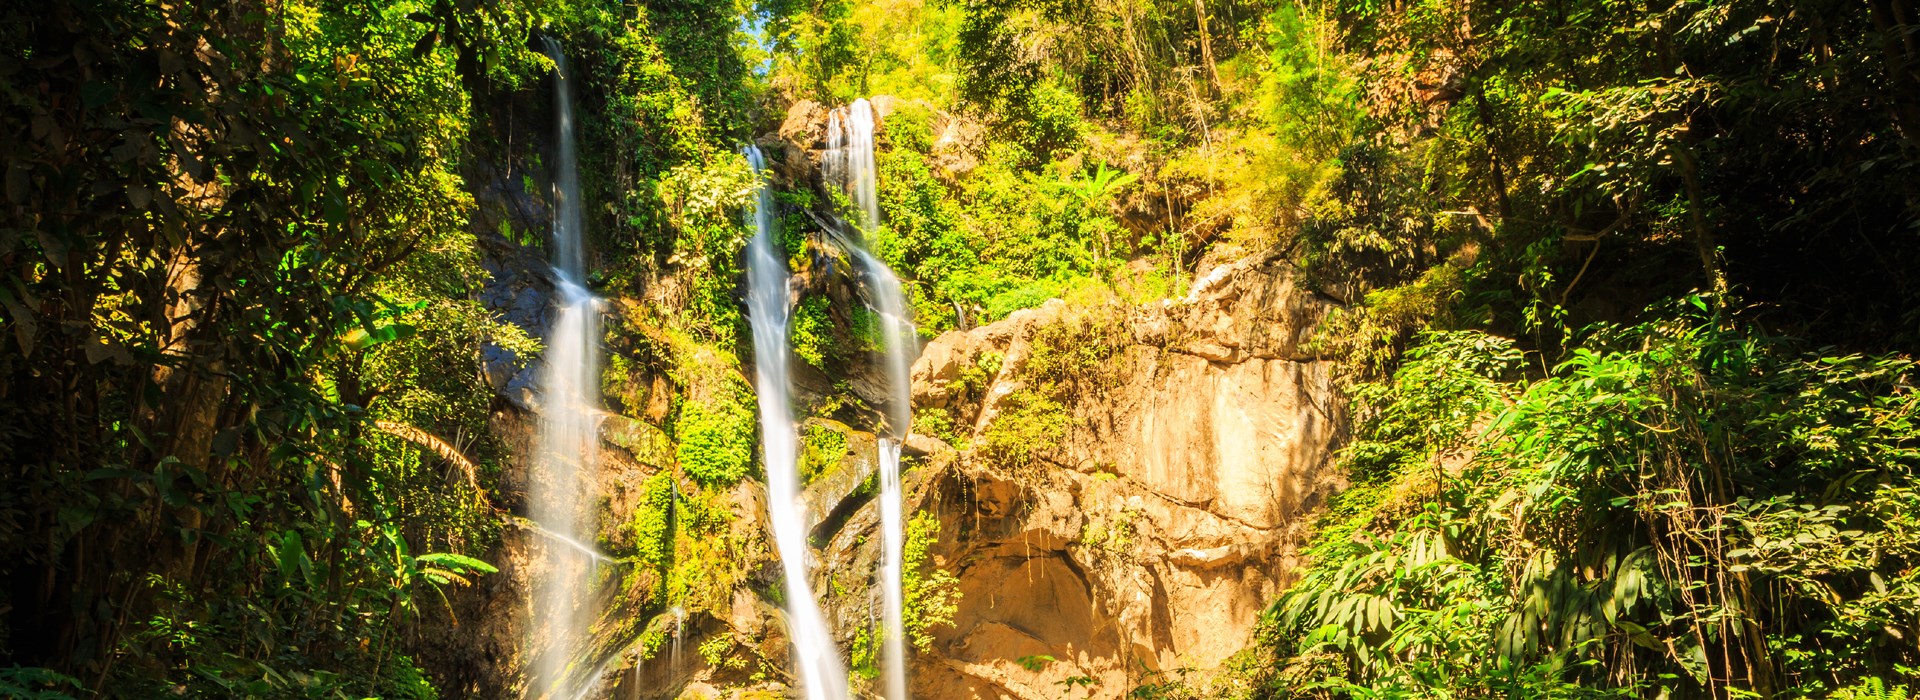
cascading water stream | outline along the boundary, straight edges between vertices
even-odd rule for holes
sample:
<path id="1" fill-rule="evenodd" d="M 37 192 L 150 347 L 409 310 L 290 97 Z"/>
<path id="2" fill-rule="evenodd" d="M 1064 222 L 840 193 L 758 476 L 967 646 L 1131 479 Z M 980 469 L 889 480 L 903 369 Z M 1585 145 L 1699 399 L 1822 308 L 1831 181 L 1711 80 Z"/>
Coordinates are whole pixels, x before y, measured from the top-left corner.
<path id="1" fill-rule="evenodd" d="M 906 317 L 902 291 L 898 280 L 889 268 L 864 250 L 855 247 L 856 254 L 867 270 L 881 319 L 892 396 L 887 410 L 888 436 L 878 439 L 880 492 L 879 502 L 885 552 L 880 566 L 884 603 L 883 667 L 887 700 L 906 700 L 903 593 L 904 520 L 900 462 L 902 446 L 910 428 L 910 358 L 917 353 L 916 332 Z"/>
<path id="2" fill-rule="evenodd" d="M 556 142 L 554 188 L 555 214 L 551 241 L 555 283 L 555 306 L 540 378 L 539 423 L 536 458 L 531 483 L 530 513 L 537 529 L 550 536 L 542 551 L 541 573 L 534 586 L 538 646 L 534 655 L 532 697 L 573 698 L 581 692 L 568 677 L 573 654 L 581 646 L 592 611 L 585 591 L 595 566 L 606 557 L 581 544 L 584 505 L 593 502 L 588 486 L 598 451 L 598 354 L 599 302 L 584 286 L 581 217 L 568 68 L 558 43 L 547 39 L 544 48 L 555 63 L 554 102 L 556 117 Z"/>
<path id="3" fill-rule="evenodd" d="M 870 232 L 878 226 L 877 177 L 873 137 L 875 125 L 874 113 L 868 100 L 861 98 L 841 110 L 835 110 L 829 114 L 827 157 L 823 163 L 824 176 L 842 185 L 862 216 L 858 224 L 863 232 Z"/>
<path id="4" fill-rule="evenodd" d="M 789 404 L 789 307 L 788 275 L 782 248 L 774 230 L 774 204 L 770 190 L 762 183 L 751 211 L 756 233 L 748 246 L 749 317 L 754 341 L 756 380 L 770 518 L 785 580 L 787 622 L 802 691 L 809 700 L 847 700 L 848 679 L 822 612 L 814 598 L 808 576 L 807 514 L 800 498 L 797 452 L 798 435 Z M 758 174 L 766 171 L 764 156 L 757 147 L 747 146 L 742 151 Z"/>
<path id="5" fill-rule="evenodd" d="M 669 659 L 670 669 L 678 669 L 681 657 L 681 650 L 686 624 L 686 612 L 684 607 L 677 605 L 670 611 L 674 618 L 674 630 L 672 639 L 671 652 Z"/>
<path id="6" fill-rule="evenodd" d="M 904 520 L 900 467 L 901 447 L 909 433 L 911 416 L 910 368 L 913 357 L 918 354 L 917 333 L 909 319 L 900 282 L 891 269 L 862 246 L 843 239 L 843 246 L 852 253 L 867 272 L 869 290 L 881 321 L 890 395 L 886 413 L 888 434 L 878 440 L 880 493 L 879 500 L 884 550 L 880 567 L 883 591 L 883 672 L 886 700 L 906 700 L 903 594 Z M 860 98 L 847 107 L 844 122 L 837 109 L 829 118 L 827 177 L 842 184 L 859 210 L 861 232 L 868 235 L 879 226 L 879 219 L 873 139 L 875 120 L 870 102 Z"/>

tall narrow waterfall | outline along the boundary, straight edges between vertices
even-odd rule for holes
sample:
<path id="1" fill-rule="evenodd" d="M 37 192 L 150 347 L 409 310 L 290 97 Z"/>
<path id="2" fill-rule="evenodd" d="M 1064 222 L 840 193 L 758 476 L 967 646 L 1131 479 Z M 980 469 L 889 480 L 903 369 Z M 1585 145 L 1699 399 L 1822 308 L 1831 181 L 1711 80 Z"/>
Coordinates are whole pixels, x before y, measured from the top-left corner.
<path id="1" fill-rule="evenodd" d="M 546 53 L 555 61 L 554 102 L 556 121 L 553 195 L 555 207 L 550 250 L 554 267 L 555 303 L 540 380 L 538 449 L 531 480 L 530 513 L 545 541 L 540 572 L 534 587 L 538 647 L 534 654 L 533 697 L 574 698 L 581 683 L 569 680 L 570 662 L 581 645 L 593 612 L 586 592 L 595 567 L 603 558 L 585 544 L 586 507 L 595 500 L 589 486 L 597 459 L 599 301 L 584 286 L 581 215 L 568 68 L 563 51 L 550 39 L 545 42 Z"/>
<path id="2" fill-rule="evenodd" d="M 901 449 L 910 429 L 910 364 L 918 351 L 916 331 L 907 319 L 902 291 L 898 280 L 889 268 L 864 250 L 856 249 L 858 256 L 866 267 L 882 321 L 888 374 L 892 393 L 886 413 L 888 422 L 887 436 L 879 439 L 880 519 L 885 550 L 881 565 L 884 612 L 884 674 L 886 700 L 906 700 L 903 598 L 904 521 L 900 467 Z"/>
<path id="3" fill-rule="evenodd" d="M 789 293 L 785 254 L 774 230 L 774 206 L 771 193 L 763 181 L 751 210 L 756 232 L 748 247 L 749 316 L 754 342 L 757 390 L 770 518 L 785 582 L 787 617 L 795 664 L 805 696 L 810 700 L 845 700 L 848 696 L 848 679 L 823 615 L 812 593 L 808 575 L 808 517 L 800 497 L 797 452 L 798 437 L 789 402 Z M 765 173 L 766 163 L 758 147 L 748 146 L 743 151 L 757 173 Z"/>
<path id="4" fill-rule="evenodd" d="M 884 551 L 880 568 L 883 591 L 883 675 L 886 700 L 907 700 L 903 619 L 903 587 L 904 522 L 900 467 L 901 448 L 911 428 L 910 366 L 918 351 L 917 334 L 909 318 L 901 285 L 891 269 L 856 241 L 846 242 L 866 272 L 875 310 L 880 315 L 890 392 L 885 414 L 888 422 L 886 435 L 879 440 L 881 493 L 879 499 Z M 875 119 L 870 102 L 861 98 L 847 107 L 844 122 L 837 110 L 829 116 L 827 176 L 841 183 L 859 210 L 861 235 L 869 235 L 879 226 L 879 218 L 873 138 Z"/>

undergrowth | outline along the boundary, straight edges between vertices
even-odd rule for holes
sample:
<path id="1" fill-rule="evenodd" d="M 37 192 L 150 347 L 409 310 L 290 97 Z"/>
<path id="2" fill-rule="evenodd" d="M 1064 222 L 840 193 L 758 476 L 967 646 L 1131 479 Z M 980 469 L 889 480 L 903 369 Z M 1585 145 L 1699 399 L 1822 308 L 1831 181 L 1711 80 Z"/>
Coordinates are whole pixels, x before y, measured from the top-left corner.
<path id="1" fill-rule="evenodd" d="M 1698 299 L 1691 313 L 1635 327 L 1601 326 L 1548 376 L 1525 379 L 1510 343 L 1475 332 L 1425 335 L 1389 381 L 1361 387 L 1362 432 L 1341 457 L 1357 483 L 1322 515 L 1305 576 L 1274 605 L 1278 623 L 1265 636 L 1282 654 L 1266 691 L 1278 697 L 1352 697 L 1445 695 L 1555 697 L 1721 696 L 1749 692 L 1786 697 L 1817 697 L 1868 683 L 1916 683 L 1914 603 L 1920 595 L 1920 508 L 1913 477 L 1920 464 L 1914 363 L 1906 358 L 1819 354 L 1792 340 L 1767 337 L 1713 314 Z"/>

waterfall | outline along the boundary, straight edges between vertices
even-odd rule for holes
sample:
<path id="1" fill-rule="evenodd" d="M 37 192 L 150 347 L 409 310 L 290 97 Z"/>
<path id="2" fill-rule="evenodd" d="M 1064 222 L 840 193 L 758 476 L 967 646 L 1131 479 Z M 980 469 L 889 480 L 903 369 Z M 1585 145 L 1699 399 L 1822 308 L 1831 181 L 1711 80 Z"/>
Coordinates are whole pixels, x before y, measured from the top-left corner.
<path id="1" fill-rule="evenodd" d="M 841 183 L 860 214 L 859 226 L 863 232 L 870 232 L 878 226 L 879 218 L 873 138 L 875 123 L 871 104 L 862 97 L 847 107 L 829 113 L 828 147 L 823 165 L 823 175 L 828 181 Z"/>
<path id="2" fill-rule="evenodd" d="M 880 512 L 884 549 L 880 567 L 883 591 L 883 673 L 886 700 L 907 700 L 903 610 L 904 521 L 900 467 L 901 448 L 911 428 L 910 365 L 918 350 L 917 332 L 910 321 L 899 279 L 888 266 L 855 241 L 841 241 L 866 271 L 872 300 L 881 319 L 890 395 L 886 410 L 887 432 L 879 441 Z M 825 177 L 844 186 L 859 211 L 861 233 L 870 234 L 879 224 L 873 135 L 875 124 L 871 103 L 861 98 L 847 107 L 844 121 L 838 109 L 830 115 Z"/>
<path id="3" fill-rule="evenodd" d="M 811 591 L 808 575 L 808 521 L 800 496 L 797 457 L 798 437 L 789 402 L 789 293 L 784 251 L 774 231 L 774 205 L 771 193 L 763 181 L 751 210 L 755 234 L 748 246 L 749 318 L 753 335 L 763 463 L 765 468 L 770 518 L 785 582 L 787 619 L 797 673 L 807 700 L 847 700 L 848 680 L 823 615 Z M 765 158 L 756 146 L 742 149 L 757 174 L 766 171 Z"/>
<path id="4" fill-rule="evenodd" d="M 556 41 L 550 38 L 543 38 L 544 49 L 555 65 L 553 98 L 556 120 L 553 195 L 555 200 L 554 225 L 551 255 L 557 272 L 571 282 L 578 283 L 583 279 L 584 261 L 582 237 L 582 217 L 579 196 L 579 185 L 569 70 L 565 55 Z"/>
<path id="5" fill-rule="evenodd" d="M 884 675 L 887 700 L 906 700 L 903 597 L 904 520 L 900 468 L 901 448 L 910 428 L 910 364 L 917 351 L 916 331 L 906 317 L 903 295 L 898 281 L 889 268 L 864 250 L 856 248 L 858 256 L 867 269 L 882 322 L 888 373 L 892 395 L 887 409 L 888 436 L 878 439 L 880 492 L 879 499 L 884 551 L 881 563 L 884 611 Z"/>
<path id="6" fill-rule="evenodd" d="M 564 55 L 557 43 L 548 38 L 544 48 L 555 63 L 554 88 L 556 135 L 554 190 L 555 211 L 551 244 L 555 283 L 555 304 L 540 381 L 538 447 L 531 477 L 530 513 L 538 531 L 548 535 L 534 589 L 537 648 L 534 655 L 532 696 L 575 697 L 578 691 L 568 679 L 573 653 L 582 646 L 592 610 L 585 591 L 597 564 L 606 558 L 583 544 L 584 509 L 595 500 L 589 491 L 598 452 L 598 367 L 599 301 L 584 287 L 581 218 L 568 69 Z"/>
<path id="7" fill-rule="evenodd" d="M 686 612 L 684 607 L 677 605 L 670 611 L 674 618 L 674 629 L 669 660 L 669 668 L 677 670 L 680 664 L 682 641 L 686 625 Z"/>

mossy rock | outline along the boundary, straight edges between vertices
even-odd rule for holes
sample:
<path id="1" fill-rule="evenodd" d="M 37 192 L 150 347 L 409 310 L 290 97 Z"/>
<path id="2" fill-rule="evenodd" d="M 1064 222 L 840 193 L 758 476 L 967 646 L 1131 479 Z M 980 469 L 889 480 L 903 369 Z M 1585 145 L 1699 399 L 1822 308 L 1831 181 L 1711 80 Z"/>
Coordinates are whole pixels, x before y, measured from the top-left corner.
<path id="1" fill-rule="evenodd" d="M 606 415 L 599 428 L 600 438 L 606 443 L 626 451 L 636 462 L 658 468 L 670 467 L 674 462 L 675 447 L 665 431 L 658 427 L 648 423 L 617 415 Z"/>
<path id="2" fill-rule="evenodd" d="M 878 462 L 877 437 L 872 433 L 853 429 L 841 422 L 820 418 L 810 418 L 800 427 L 803 438 L 803 463 L 808 461 L 808 454 L 821 461 L 813 466 L 812 477 L 805 482 L 804 498 L 810 516 L 817 522 L 824 522 L 848 500 L 864 494 L 863 488 L 875 475 Z"/>
<path id="3" fill-rule="evenodd" d="M 803 484 L 808 484 L 824 473 L 839 466 L 852 452 L 852 441 L 848 438 L 853 431 L 843 423 L 828 419 L 814 418 L 799 427 L 801 451 L 798 457 L 800 478 Z"/>

